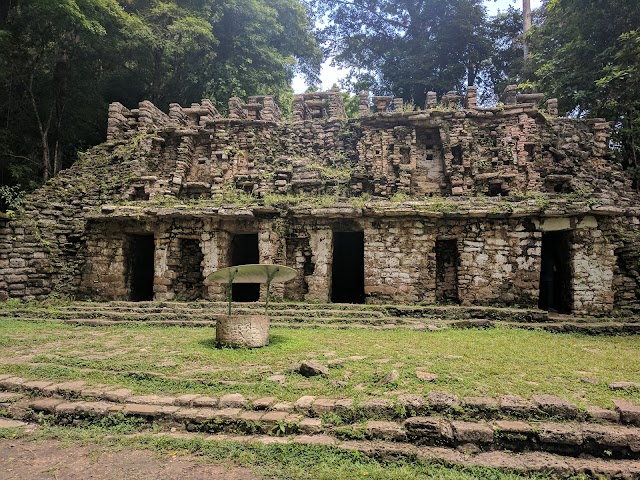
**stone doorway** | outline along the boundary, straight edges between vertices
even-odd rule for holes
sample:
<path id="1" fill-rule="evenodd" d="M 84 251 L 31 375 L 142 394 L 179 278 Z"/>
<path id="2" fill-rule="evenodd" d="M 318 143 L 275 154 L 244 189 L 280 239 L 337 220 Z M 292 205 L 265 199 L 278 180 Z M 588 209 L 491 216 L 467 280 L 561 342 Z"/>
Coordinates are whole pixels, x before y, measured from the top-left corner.
<path id="1" fill-rule="evenodd" d="M 435 251 L 436 255 L 436 300 L 440 302 L 459 303 L 458 284 L 458 269 L 459 259 L 457 243 L 457 239 L 444 239 L 436 241 Z"/>
<path id="2" fill-rule="evenodd" d="M 143 301 L 151 301 L 154 297 L 154 261 L 155 249 L 154 236 L 151 234 L 136 234 L 134 235 L 129 235 L 127 240 L 125 260 L 126 282 L 129 292 L 129 300 L 134 302 Z"/>
<path id="3" fill-rule="evenodd" d="M 334 232 L 333 237 L 333 255 L 331 301 L 335 303 L 351 303 L 360 304 L 364 303 L 365 298 L 364 289 L 364 232 Z"/>
<path id="4" fill-rule="evenodd" d="M 571 274 L 570 231 L 555 231 L 551 232 L 543 232 L 542 237 L 541 266 L 539 308 L 545 310 L 562 313 L 571 313 L 572 294 L 571 285 Z"/>
<path id="5" fill-rule="evenodd" d="M 231 243 L 231 266 L 249 264 L 259 264 L 258 234 L 239 234 L 233 235 Z M 242 284 L 238 283 L 233 285 L 232 296 L 232 301 L 243 302 L 254 302 L 259 300 L 260 294 L 260 284 Z"/>

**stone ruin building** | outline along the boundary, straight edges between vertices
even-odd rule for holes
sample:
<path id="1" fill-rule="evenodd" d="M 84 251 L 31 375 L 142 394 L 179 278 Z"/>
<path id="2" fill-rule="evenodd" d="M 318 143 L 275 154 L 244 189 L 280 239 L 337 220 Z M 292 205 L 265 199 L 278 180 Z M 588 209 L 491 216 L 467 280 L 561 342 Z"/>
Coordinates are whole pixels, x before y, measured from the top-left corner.
<path id="1" fill-rule="evenodd" d="M 358 118 L 348 120 L 339 91 L 295 96 L 292 119 L 285 119 L 271 96 L 230 99 L 226 117 L 208 100 L 186 107 L 171 103 L 167 114 L 146 100 L 131 110 L 116 102 L 109 107 L 107 142 L 82 155 L 77 163 L 31 195 L 22 211 L 0 218 L 0 298 L 41 299 L 52 294 L 99 300 L 165 300 L 224 299 L 225 287 L 204 281 L 217 268 L 246 263 L 281 263 L 298 269 L 298 277 L 275 292 L 278 297 L 298 301 L 369 303 L 449 303 L 529 307 L 592 315 L 638 308 L 640 287 L 640 204 L 630 179 L 615 161 L 609 144 L 610 124 L 601 119 L 558 118 L 557 99 L 548 99 L 541 110 L 541 94 L 521 94 L 509 86 L 497 108 L 478 107 L 474 86 L 463 96 L 450 92 L 439 99 L 430 91 L 424 108 L 413 112 L 398 98 L 360 94 Z M 233 289 L 237 301 L 256 301 L 262 293 L 256 284 Z"/>

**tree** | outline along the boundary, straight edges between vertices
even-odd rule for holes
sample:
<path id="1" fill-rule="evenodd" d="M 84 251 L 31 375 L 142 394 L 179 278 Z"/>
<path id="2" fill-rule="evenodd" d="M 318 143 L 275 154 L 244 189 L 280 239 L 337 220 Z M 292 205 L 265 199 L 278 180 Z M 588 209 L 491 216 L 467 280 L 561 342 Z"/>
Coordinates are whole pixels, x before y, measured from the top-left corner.
<path id="1" fill-rule="evenodd" d="M 494 101 L 508 84 L 518 84 L 526 80 L 526 75 L 524 62 L 522 34 L 522 13 L 511 5 L 506 11 L 500 12 L 489 20 L 487 32 L 493 49 L 491 56 L 484 63 L 479 75 L 479 93 L 482 101 L 487 102 Z"/>
<path id="2" fill-rule="evenodd" d="M 108 46 L 107 36 L 116 36 L 127 18 L 115 0 L 62 0 L 54 2 L 46 0 L 15 2 L 4 18 L 0 39 L 2 48 L 0 78 L 2 85 L 8 93 L 1 105 L 3 156 L 7 165 L 13 165 L 8 174 L 22 176 L 38 170 L 45 181 L 57 173 L 63 166 L 65 151 L 70 142 L 79 142 L 78 137 L 95 128 L 90 122 L 96 121 L 91 115 L 84 117 L 87 105 L 99 100 L 99 87 L 110 66 L 106 63 Z"/>
<path id="3" fill-rule="evenodd" d="M 636 0 L 550 0 L 545 4 L 539 24 L 533 28 L 530 35 L 535 86 L 549 96 L 558 97 L 560 111 L 565 114 L 598 116 L 613 121 L 616 126 L 615 136 L 620 142 L 619 154 L 624 166 L 634 168 L 634 174 L 638 175 L 638 161 L 640 130 L 639 86 L 640 64 L 638 29 L 640 22 L 640 3 Z"/>
<path id="4" fill-rule="evenodd" d="M 302 73 L 309 84 L 317 83 L 323 55 L 312 32 L 309 13 L 303 3 L 297 0 L 233 0 L 212 2 L 210 21 L 219 43 L 206 92 L 211 96 L 225 101 L 230 97 L 272 93 L 282 102 L 286 96 L 292 96 L 291 82 L 295 73 Z"/>
<path id="5" fill-rule="evenodd" d="M 351 79 L 358 86 L 374 88 L 377 92 L 394 94 L 424 105 L 427 90 L 434 90 L 441 94 L 452 89 L 462 90 L 465 85 L 475 84 L 483 64 L 490 55 L 491 45 L 487 37 L 486 13 L 479 0 L 327 0 L 312 0 L 316 18 L 327 19 L 327 24 L 319 32 L 327 54 L 338 64 L 351 70 Z"/>

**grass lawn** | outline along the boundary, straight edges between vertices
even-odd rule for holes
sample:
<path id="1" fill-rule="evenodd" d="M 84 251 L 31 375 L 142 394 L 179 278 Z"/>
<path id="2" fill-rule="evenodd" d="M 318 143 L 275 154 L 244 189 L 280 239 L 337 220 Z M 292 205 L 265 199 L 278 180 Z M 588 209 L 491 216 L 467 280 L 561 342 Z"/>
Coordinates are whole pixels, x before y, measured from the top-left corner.
<path id="1" fill-rule="evenodd" d="M 131 326 L 89 327 L 53 323 L 4 320 L 0 322 L 0 373 L 10 373 L 31 379 L 84 380 L 91 385 L 99 383 L 130 388 L 137 393 L 198 393 L 215 395 L 236 392 L 254 397 L 269 396 L 291 401 L 305 395 L 363 398 L 371 395 L 426 394 L 430 390 L 445 390 L 460 396 L 494 396 L 516 394 L 528 397 L 540 393 L 556 394 L 581 405 L 611 406 L 611 398 L 640 399 L 638 392 L 612 392 L 606 384 L 616 381 L 640 382 L 640 336 L 596 337 L 501 328 L 481 330 L 448 330 L 435 332 L 315 329 L 271 328 L 271 345 L 260 349 L 219 349 L 214 346 L 215 331 L 207 328 Z M 324 363 L 339 360 L 330 370 L 329 378 L 305 378 L 288 370 L 291 365 L 305 359 L 316 359 Z M 401 373 L 397 383 L 379 387 L 375 381 L 393 369 Z M 417 368 L 440 376 L 435 382 L 426 382 L 415 377 Z M 285 374 L 286 384 L 282 385 L 266 379 L 275 374 Z"/>

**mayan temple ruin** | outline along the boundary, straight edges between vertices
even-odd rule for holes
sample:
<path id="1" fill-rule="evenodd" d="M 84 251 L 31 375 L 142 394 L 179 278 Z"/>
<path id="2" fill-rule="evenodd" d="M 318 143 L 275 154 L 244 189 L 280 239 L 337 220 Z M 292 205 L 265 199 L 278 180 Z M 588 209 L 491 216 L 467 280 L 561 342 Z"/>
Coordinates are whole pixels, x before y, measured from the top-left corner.
<path id="1" fill-rule="evenodd" d="M 557 101 L 507 88 L 498 107 L 479 108 L 474 86 L 463 95 L 429 93 L 426 105 L 416 111 L 396 98 L 360 94 L 358 118 L 348 120 L 340 91 L 296 95 L 291 119 L 285 119 L 272 97 L 231 98 L 226 117 L 220 114 L 209 99 L 190 106 L 170 105 L 166 114 L 147 100 L 131 110 L 116 102 L 109 107 L 107 141 L 82 155 L 77 163 L 28 197 L 24 210 L 0 218 L 0 298 L 42 299 L 52 294 L 97 300 L 167 300 L 224 299 L 225 287 L 204 281 L 211 272 L 226 266 L 250 263 L 281 263 L 297 269 L 298 277 L 275 291 L 277 298 L 310 302 L 491 305 L 530 307 L 561 312 L 596 314 L 640 308 L 640 201 L 629 176 L 619 167 L 610 148 L 610 124 L 601 119 L 570 119 L 557 116 Z M 234 289 L 235 301 L 257 301 L 261 293 L 257 285 Z"/>

